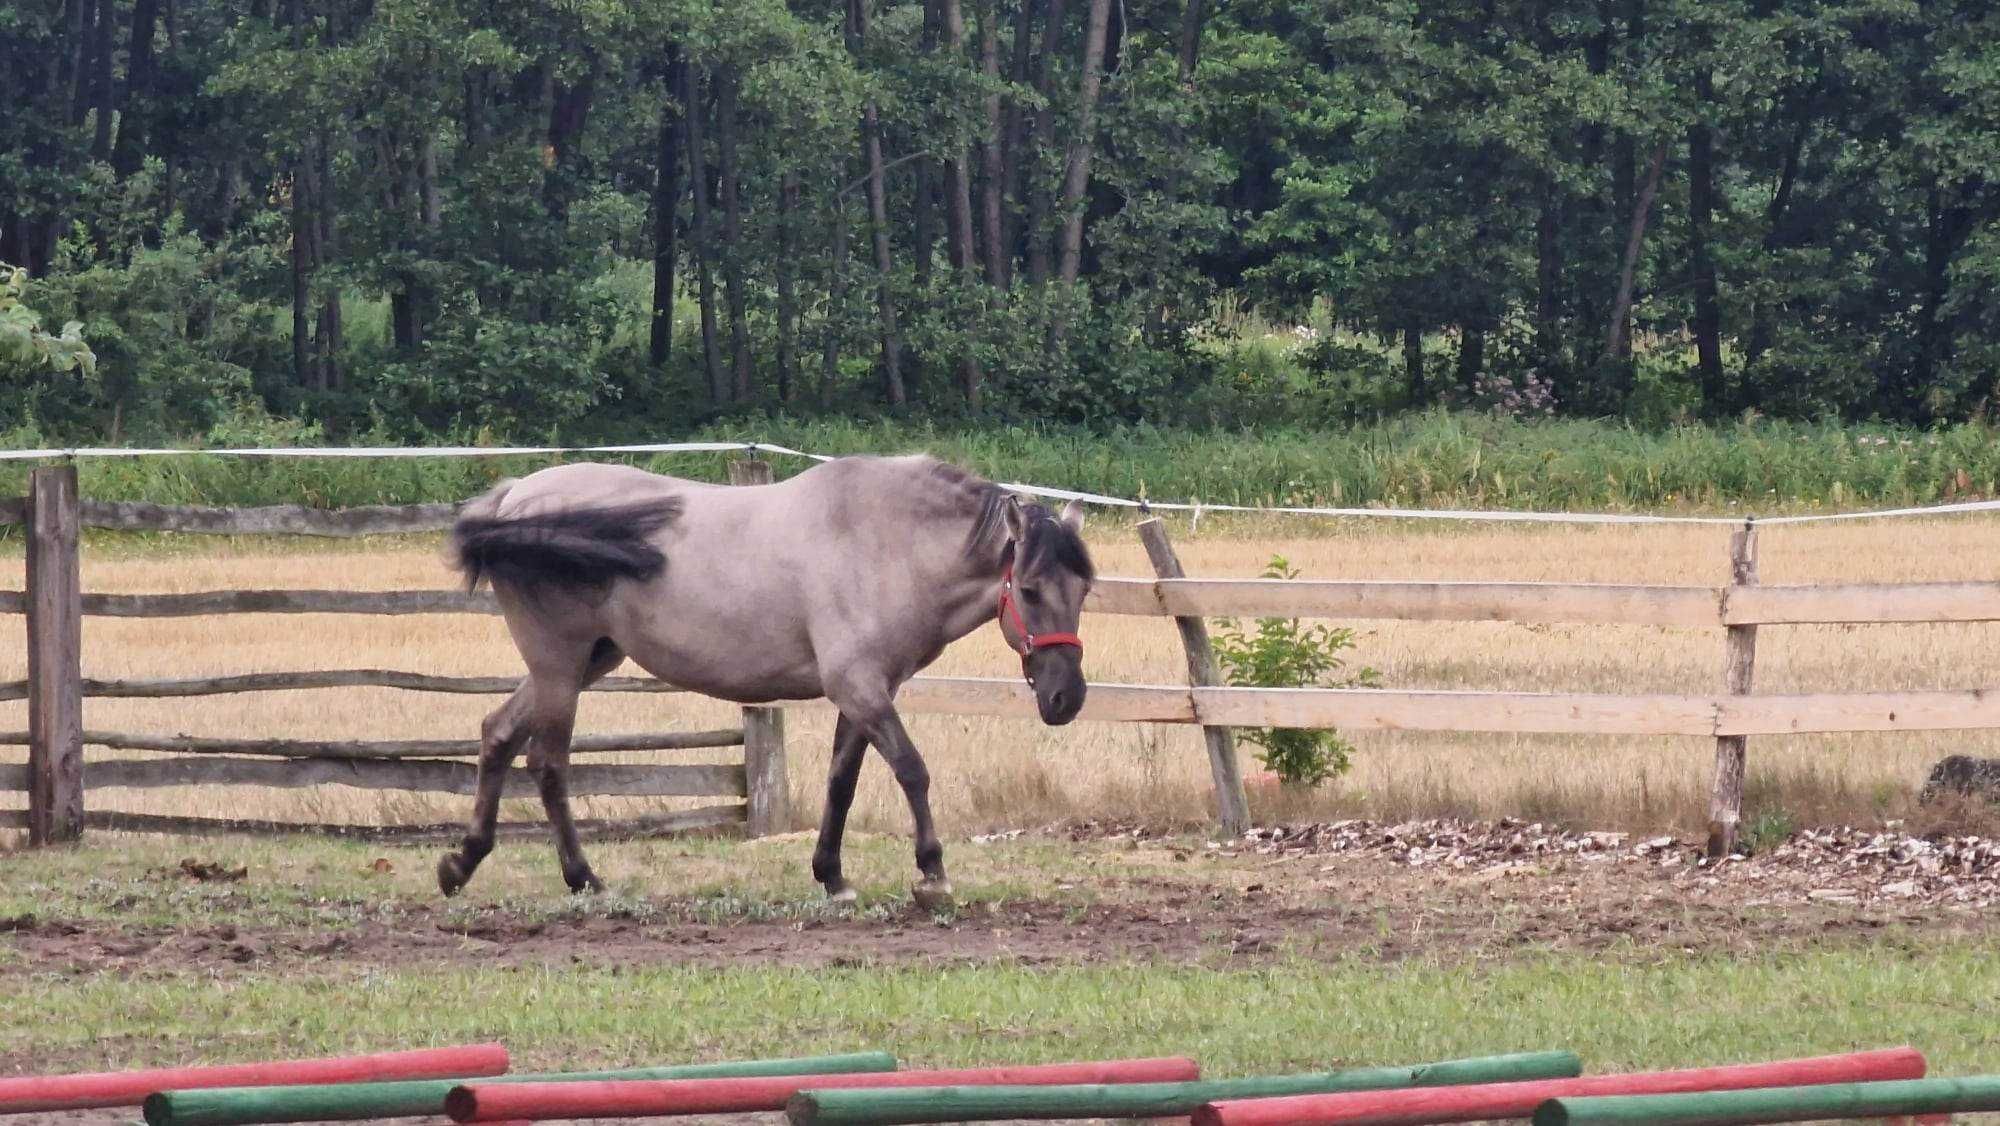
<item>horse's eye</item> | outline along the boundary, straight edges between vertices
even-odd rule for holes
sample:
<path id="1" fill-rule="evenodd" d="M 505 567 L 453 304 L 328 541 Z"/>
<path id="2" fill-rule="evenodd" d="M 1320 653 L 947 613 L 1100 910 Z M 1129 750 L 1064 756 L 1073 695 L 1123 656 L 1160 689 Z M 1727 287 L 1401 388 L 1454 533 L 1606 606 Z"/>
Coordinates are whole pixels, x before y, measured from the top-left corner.
<path id="1" fill-rule="evenodd" d="M 1024 587 L 1021 591 L 1023 601 L 1032 605 L 1039 605 L 1042 600 L 1041 595 L 1038 589 Z"/>

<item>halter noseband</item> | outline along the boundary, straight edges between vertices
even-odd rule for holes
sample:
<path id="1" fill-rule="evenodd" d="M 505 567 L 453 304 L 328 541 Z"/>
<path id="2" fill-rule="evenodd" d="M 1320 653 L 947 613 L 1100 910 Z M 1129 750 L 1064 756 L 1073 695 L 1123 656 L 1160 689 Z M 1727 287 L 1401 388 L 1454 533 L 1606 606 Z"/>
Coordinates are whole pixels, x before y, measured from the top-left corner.
<path id="1" fill-rule="evenodd" d="M 1036 650 L 1060 646 L 1074 647 L 1081 650 L 1082 642 L 1078 634 L 1066 632 L 1033 633 L 1028 627 L 1014 597 L 1014 568 L 1011 557 L 1003 573 L 998 602 L 998 618 L 1004 622 L 1010 619 L 1022 643 L 1015 650 L 1021 657 L 1024 677 L 1032 687 L 1034 678 L 1027 672 L 1027 662 Z"/>

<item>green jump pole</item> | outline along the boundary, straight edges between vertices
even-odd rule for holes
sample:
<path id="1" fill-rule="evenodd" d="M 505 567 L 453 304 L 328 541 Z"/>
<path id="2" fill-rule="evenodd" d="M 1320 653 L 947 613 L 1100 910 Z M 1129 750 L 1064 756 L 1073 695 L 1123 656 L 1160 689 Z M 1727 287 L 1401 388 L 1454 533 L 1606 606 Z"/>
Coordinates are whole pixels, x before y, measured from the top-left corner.
<path id="1" fill-rule="evenodd" d="M 1417 1065 L 1206 1081 L 1101 1085 L 946 1087 L 804 1091 L 790 1098 L 786 1111 L 793 1126 L 898 1126 L 902 1124 L 1030 1119 L 1137 1118 L 1187 1115 L 1207 1101 L 1306 1094 L 1576 1077 L 1583 1068 L 1575 1052 L 1553 1051 L 1465 1059 Z"/>
<path id="2" fill-rule="evenodd" d="M 144 1116 L 149 1126 L 250 1126 L 256 1124 L 362 1120 L 380 1118 L 444 1115 L 447 1094 L 465 1079 L 198 1090 L 155 1093 L 144 1101 Z M 896 1070 L 895 1057 L 881 1051 L 814 1057 L 726 1062 L 573 1073 L 513 1075 L 482 1079 L 482 1083 L 689 1079 L 857 1073 Z"/>
<path id="3" fill-rule="evenodd" d="M 1960 1077 L 1661 1095 L 1557 1098 L 1544 1102 L 1533 1114 L 1533 1126 L 1742 1126 L 1838 1119 L 2000 1111 L 2000 1076 Z"/>

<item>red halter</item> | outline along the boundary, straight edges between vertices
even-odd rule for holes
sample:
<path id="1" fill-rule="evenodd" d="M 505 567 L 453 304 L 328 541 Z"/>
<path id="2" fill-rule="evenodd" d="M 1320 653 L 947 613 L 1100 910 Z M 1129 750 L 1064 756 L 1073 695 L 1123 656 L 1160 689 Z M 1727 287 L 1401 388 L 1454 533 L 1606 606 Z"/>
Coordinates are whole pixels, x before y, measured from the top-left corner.
<path id="1" fill-rule="evenodd" d="M 1024 675 L 1032 686 L 1033 679 L 1026 671 L 1027 661 L 1036 650 L 1059 646 L 1068 646 L 1082 650 L 1081 638 L 1076 633 L 1058 632 L 1036 634 L 1029 630 L 1014 598 L 1013 564 L 1010 560 L 1004 572 L 998 600 L 998 617 L 1003 621 L 1010 619 L 1022 643 L 1016 650 L 1022 659 Z"/>

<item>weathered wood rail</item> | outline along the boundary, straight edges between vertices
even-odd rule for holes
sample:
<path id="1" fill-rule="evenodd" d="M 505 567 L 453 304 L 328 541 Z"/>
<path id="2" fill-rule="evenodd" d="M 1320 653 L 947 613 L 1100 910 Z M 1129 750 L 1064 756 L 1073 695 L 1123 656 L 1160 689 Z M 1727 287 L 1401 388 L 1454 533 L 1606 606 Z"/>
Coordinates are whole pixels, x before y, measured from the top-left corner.
<path id="1" fill-rule="evenodd" d="M 1759 735 L 2000 728 L 2000 689 L 1754 694 L 1755 630 L 1766 625 L 2000 622 L 2000 582 L 1775 586 L 1756 583 L 1754 529 L 1734 537 L 1729 584 L 1713 586 L 1498 582 L 1306 581 L 1184 578 L 1161 524 L 1140 526 L 1158 577 L 1101 579 L 1085 607 L 1093 613 L 1174 619 L 1189 654 L 1187 686 L 1093 684 L 1081 720 L 1199 725 L 1210 757 L 1219 821 L 1236 829 L 1249 817 L 1230 731 L 1237 727 L 1332 727 L 1365 730 L 1703 737 L 1717 740 L 1717 770 L 1710 812 L 1712 851 L 1735 848 L 1746 738 Z M 70 839 L 87 827 L 183 832 L 276 832 L 276 823 L 83 811 L 82 793 L 99 789 L 219 783 L 270 786 L 343 785 L 469 793 L 474 740 L 329 741 L 197 738 L 83 730 L 80 702 L 85 697 L 157 698 L 359 687 L 470 694 L 510 693 L 519 681 L 506 677 L 453 677 L 384 669 L 310 670 L 185 678 L 106 680 L 81 676 L 79 622 L 85 616 L 148 618 L 240 613 L 385 615 L 497 613 L 491 595 L 448 591 L 226 590 L 162 594 L 82 593 L 75 579 L 79 528 L 235 535 L 353 536 L 433 531 L 447 527 L 456 506 L 423 505 L 323 511 L 296 506 L 231 509 L 78 501 L 72 468 L 37 469 L 25 501 L 0 500 L 0 520 L 29 527 L 29 588 L 0 592 L 0 613 L 26 613 L 30 624 L 30 676 L 0 685 L 0 700 L 29 699 L 30 731 L 0 734 L 0 744 L 29 744 L 29 765 L 0 768 L 0 789 L 28 789 L 30 810 L 0 820 L 25 825 L 35 841 Z M 1218 686 L 1203 619 L 1259 616 L 1477 622 L 1617 624 L 1720 631 L 1726 639 L 1723 676 L 1714 695 L 1231 688 Z M 755 834 L 789 827 L 781 709 L 746 707 L 741 730 L 580 737 L 578 753 L 743 746 L 743 766 L 578 765 L 575 793 L 742 797 L 741 804 L 592 825 L 594 833 L 674 831 L 739 823 Z M 905 712 L 1028 718 L 1036 714 L 1031 691 L 1015 680 L 922 677 L 905 686 L 898 703 Z M 299 827 L 383 840 L 450 836 L 456 826 Z M 183 758 L 82 763 L 83 745 L 177 753 Z M 646 678 L 613 676 L 592 691 L 676 692 Z M 769 481 L 769 466 L 746 458 L 730 464 L 736 485 Z"/>

